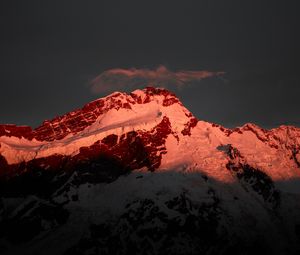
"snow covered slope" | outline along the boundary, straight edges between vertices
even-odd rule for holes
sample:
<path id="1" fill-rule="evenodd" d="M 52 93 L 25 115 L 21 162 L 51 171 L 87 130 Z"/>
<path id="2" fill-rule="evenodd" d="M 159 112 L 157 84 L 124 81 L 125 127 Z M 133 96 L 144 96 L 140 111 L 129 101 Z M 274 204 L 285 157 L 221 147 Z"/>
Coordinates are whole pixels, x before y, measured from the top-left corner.
<path id="1" fill-rule="evenodd" d="M 274 180 L 286 180 L 300 177 L 300 129 L 289 126 L 284 126 L 271 130 L 265 130 L 252 124 L 247 124 L 240 128 L 230 130 L 218 125 L 197 120 L 180 102 L 176 96 L 164 89 L 157 89 L 149 87 L 143 90 L 137 90 L 129 94 L 116 92 L 111 95 L 92 102 L 77 110 L 49 121 L 45 121 L 41 126 L 32 131 L 29 127 L 18 127 L 10 125 L 0 125 L 0 140 L 1 174 L 9 175 L 13 173 L 16 166 L 25 165 L 38 163 L 39 167 L 52 168 L 54 156 L 59 162 L 61 158 L 77 158 L 92 146 L 98 145 L 97 149 L 93 149 L 94 153 L 100 153 L 103 146 L 116 146 L 131 136 L 138 137 L 151 163 L 147 165 L 138 162 L 137 168 L 145 166 L 149 168 L 164 170 L 178 166 L 187 167 L 190 172 L 200 170 L 219 180 L 228 182 L 233 181 L 231 176 L 226 169 L 227 157 L 219 147 L 230 144 L 239 151 L 246 163 L 263 171 Z M 117 157 L 121 162 L 127 160 L 122 149 L 118 149 L 111 154 Z"/>
<path id="2" fill-rule="evenodd" d="M 283 126 L 268 131 L 251 123 L 232 130 L 219 125 L 198 120 L 186 109 L 175 95 L 165 89 L 148 87 L 128 94 L 117 92 L 87 104 L 82 108 L 45 122 L 33 131 L 30 127 L 19 127 L 12 125 L 0 125 L 0 250 L 8 254 L 21 254 L 25 248 L 29 254 L 241 254 L 264 252 L 268 254 L 297 254 L 300 250 L 300 129 L 292 126 Z"/>

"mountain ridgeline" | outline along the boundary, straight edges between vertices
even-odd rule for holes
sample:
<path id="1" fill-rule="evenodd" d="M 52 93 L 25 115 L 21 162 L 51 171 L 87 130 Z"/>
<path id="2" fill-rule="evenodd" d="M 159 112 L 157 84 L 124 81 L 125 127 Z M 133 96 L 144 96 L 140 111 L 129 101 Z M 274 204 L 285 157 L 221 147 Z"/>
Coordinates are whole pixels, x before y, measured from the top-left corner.
<path id="1" fill-rule="evenodd" d="M 73 254 L 235 254 L 300 254 L 300 129 L 292 126 L 282 126 L 268 131 L 250 123 L 234 129 L 228 129 L 220 125 L 199 120 L 188 111 L 174 94 L 164 89 L 148 87 L 128 94 L 117 92 L 89 103 L 82 108 L 44 122 L 36 129 L 26 126 L 0 125 L 0 254 Z"/>

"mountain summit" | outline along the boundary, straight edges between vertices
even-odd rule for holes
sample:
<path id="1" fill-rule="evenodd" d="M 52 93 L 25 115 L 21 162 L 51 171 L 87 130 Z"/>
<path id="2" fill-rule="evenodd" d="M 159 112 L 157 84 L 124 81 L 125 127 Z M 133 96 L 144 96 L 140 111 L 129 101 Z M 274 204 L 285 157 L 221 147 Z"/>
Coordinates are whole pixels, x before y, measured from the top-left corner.
<path id="1" fill-rule="evenodd" d="M 164 89 L 148 87 L 142 90 L 136 90 L 129 94 L 117 92 L 89 103 L 82 108 L 45 122 L 35 130 L 26 126 L 0 125 L 0 250 L 21 255 L 23 246 L 29 247 L 33 254 L 164 254 L 250 254 L 260 251 L 282 254 L 295 254 L 299 251 L 300 229 L 299 183 L 300 173 L 300 128 L 287 126 L 266 130 L 250 123 L 236 129 L 228 129 L 216 124 L 198 120 L 188 111 L 174 94 Z M 49 241 L 52 245 L 51 250 L 44 249 Z M 68 241 L 61 244 L 64 235 L 68 236 Z M 280 240 L 276 245 L 272 244 L 273 240 Z M 113 246 L 114 241 L 119 247 Z"/>
<path id="2" fill-rule="evenodd" d="M 29 127 L 19 127 L 12 125 L 0 125 L 0 133 L 1 175 L 7 176 L 22 173 L 22 166 L 28 170 L 31 165 L 48 169 L 55 168 L 59 165 L 69 168 L 83 160 L 89 160 L 94 157 L 106 154 L 132 169 L 137 169 L 144 166 L 153 170 L 159 167 L 161 163 L 162 154 L 166 152 L 166 141 L 170 134 L 178 140 L 180 136 L 190 135 L 191 128 L 197 125 L 197 120 L 184 107 L 175 95 L 163 89 L 148 88 L 144 90 L 137 90 L 129 94 L 116 92 L 104 98 L 99 99 L 86 105 L 81 109 L 66 114 L 49 121 L 44 121 L 41 126 L 33 130 Z"/>
<path id="3" fill-rule="evenodd" d="M 132 170 L 146 167 L 151 170 L 172 168 L 176 165 L 185 165 L 193 171 L 199 169 L 217 179 L 230 181 L 231 177 L 225 169 L 226 157 L 220 148 L 226 145 L 230 145 L 239 151 L 248 164 L 260 169 L 276 180 L 286 180 L 292 178 L 299 177 L 300 157 L 300 129 L 292 126 L 282 126 L 276 129 L 265 130 L 253 124 L 247 124 L 242 127 L 231 130 L 215 124 L 197 120 L 182 104 L 174 94 L 164 89 L 148 87 L 143 90 L 137 90 L 129 94 L 117 92 L 89 103 L 82 108 L 50 120 L 44 121 L 42 125 L 33 130 L 28 126 L 0 125 L 0 139 L 1 175 L 22 174 L 22 164 L 24 169 L 32 165 L 47 169 L 57 168 L 57 164 L 62 165 L 62 161 L 68 165 L 68 161 L 76 161 L 88 160 L 90 155 L 94 157 L 104 154 L 108 154 Z"/>

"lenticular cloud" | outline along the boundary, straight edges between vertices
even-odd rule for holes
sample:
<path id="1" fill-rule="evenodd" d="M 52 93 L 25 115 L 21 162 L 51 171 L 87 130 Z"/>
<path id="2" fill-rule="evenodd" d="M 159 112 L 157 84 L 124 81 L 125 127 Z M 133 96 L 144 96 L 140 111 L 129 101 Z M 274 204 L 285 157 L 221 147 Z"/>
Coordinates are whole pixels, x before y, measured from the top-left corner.
<path id="1" fill-rule="evenodd" d="M 93 93 L 105 93 L 118 90 L 130 89 L 131 90 L 137 88 L 148 86 L 163 87 L 171 89 L 175 87 L 176 88 L 180 88 L 184 87 L 192 82 L 201 80 L 207 78 L 224 74 L 223 72 L 214 72 L 202 70 L 196 71 L 182 70 L 174 72 L 175 71 L 171 71 L 164 66 L 160 66 L 157 68 L 152 70 L 150 69 L 138 69 L 134 68 L 126 69 L 113 69 L 107 70 L 101 73 L 101 74 L 91 81 L 91 89 Z"/>

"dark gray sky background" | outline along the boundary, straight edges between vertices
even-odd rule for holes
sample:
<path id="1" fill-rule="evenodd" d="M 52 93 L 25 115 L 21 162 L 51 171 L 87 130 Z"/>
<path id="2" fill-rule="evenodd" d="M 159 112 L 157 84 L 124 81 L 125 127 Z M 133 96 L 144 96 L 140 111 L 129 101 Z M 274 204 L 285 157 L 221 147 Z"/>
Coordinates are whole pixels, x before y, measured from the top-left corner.
<path id="1" fill-rule="evenodd" d="M 173 71 L 182 70 L 196 70 L 225 71 L 226 75 L 202 80 L 175 92 L 187 107 L 200 119 L 214 122 L 228 126 L 240 125 L 246 122 L 253 122 L 268 128 L 282 124 L 292 124 L 300 126 L 300 69 L 299 1 L 288 0 L 284 1 L 250 0 L 240 1 L 222 0 L 142 1 L 85 1 L 69 0 L 49 1 L 31 0 L 25 1 L 3 0 L 0 4 L 0 27 L 1 31 L 0 52 L 0 123 L 12 123 L 36 126 L 44 119 L 48 119 L 80 107 L 84 104 L 106 94 L 91 94 L 88 83 L 103 71 L 113 68 L 144 68 L 155 69 L 161 64 Z"/>

